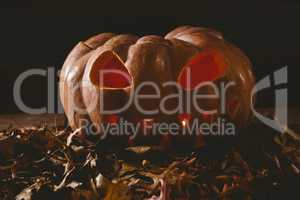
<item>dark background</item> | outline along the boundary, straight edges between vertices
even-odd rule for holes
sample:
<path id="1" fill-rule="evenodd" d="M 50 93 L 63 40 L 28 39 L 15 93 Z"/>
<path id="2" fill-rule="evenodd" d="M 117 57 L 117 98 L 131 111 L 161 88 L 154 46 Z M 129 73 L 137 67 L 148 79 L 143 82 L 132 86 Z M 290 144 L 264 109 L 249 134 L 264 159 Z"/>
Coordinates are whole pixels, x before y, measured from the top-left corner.
<path id="1" fill-rule="evenodd" d="M 244 1 L 174 1 L 165 1 L 159 2 L 151 1 L 83 1 L 79 3 L 68 1 L 49 2 L 41 1 L 23 1 L 10 1 L 2 5 L 0 11 L 0 86 L 1 96 L 0 113 L 15 113 L 20 112 L 13 100 L 13 83 L 17 76 L 25 70 L 33 68 L 46 68 L 54 65 L 58 71 L 61 67 L 63 62 L 68 53 L 76 43 L 98 33 L 104 32 L 132 33 L 137 35 L 154 34 L 164 34 L 179 25 L 196 25 L 214 28 L 222 32 L 226 39 L 240 47 L 249 57 L 253 64 L 255 74 L 258 80 L 263 77 L 284 66 L 288 65 L 289 81 L 288 85 L 289 91 L 289 107 L 300 106 L 299 81 L 298 75 L 300 64 L 299 58 L 300 50 L 300 21 L 300 1 L 252 1 L 248 3 Z M 22 94 L 26 104 L 38 107 L 45 105 L 47 97 L 46 93 L 47 87 L 45 78 L 32 77 L 24 83 Z M 259 98 L 258 106 L 268 106 L 272 105 L 271 97 L 274 92 L 270 91 L 265 97 Z"/>

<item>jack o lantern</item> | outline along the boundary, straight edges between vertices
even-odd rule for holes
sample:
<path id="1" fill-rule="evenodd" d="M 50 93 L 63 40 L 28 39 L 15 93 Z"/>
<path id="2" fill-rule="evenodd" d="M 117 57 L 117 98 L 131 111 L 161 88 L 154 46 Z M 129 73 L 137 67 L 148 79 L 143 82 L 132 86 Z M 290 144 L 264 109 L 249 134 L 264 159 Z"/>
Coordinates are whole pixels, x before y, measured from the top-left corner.
<path id="1" fill-rule="evenodd" d="M 74 129 L 81 127 L 83 121 L 94 124 L 109 123 L 118 123 L 121 118 L 132 123 L 147 122 L 179 122 L 184 127 L 192 118 L 204 121 L 212 120 L 221 115 L 221 110 L 226 110 L 225 115 L 238 126 L 244 126 L 250 115 L 251 91 L 254 84 L 254 79 L 251 69 L 251 63 L 242 51 L 232 44 L 224 40 L 221 33 L 211 29 L 187 26 L 174 29 L 164 37 L 152 35 L 141 37 L 126 34 L 118 35 L 111 33 L 102 33 L 84 42 L 79 42 L 71 52 L 64 63 L 60 77 L 60 95 L 63 106 L 70 125 Z M 217 95 L 212 83 L 218 85 L 223 83 L 223 90 L 222 95 Z M 192 97 L 196 95 L 208 95 L 209 98 L 196 99 Z M 101 112 L 105 110 L 120 110 L 114 113 Z M 128 103 L 132 96 L 138 104 Z M 190 107 L 188 112 L 181 107 Z M 214 113 L 207 110 L 218 110 Z M 225 102 L 222 109 L 221 102 Z M 199 112 L 200 105 L 203 112 Z M 229 88 L 228 83 L 233 83 Z M 221 100 L 221 96 L 227 100 Z M 179 87 L 171 83 L 176 83 Z M 202 84 L 202 88 L 197 87 Z"/>

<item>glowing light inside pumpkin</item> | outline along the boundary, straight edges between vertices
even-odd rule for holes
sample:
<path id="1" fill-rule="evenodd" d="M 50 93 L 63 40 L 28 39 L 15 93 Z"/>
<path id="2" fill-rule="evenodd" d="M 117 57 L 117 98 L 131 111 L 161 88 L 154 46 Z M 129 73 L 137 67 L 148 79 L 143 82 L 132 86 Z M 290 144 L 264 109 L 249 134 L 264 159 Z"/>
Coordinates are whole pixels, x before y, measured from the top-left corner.
<path id="1" fill-rule="evenodd" d="M 144 119 L 140 121 L 141 127 L 143 131 L 143 134 L 146 135 L 151 131 L 153 127 L 154 119 L 152 118 L 147 118 L 145 119 Z"/>
<path id="2" fill-rule="evenodd" d="M 227 65 L 225 58 L 221 52 L 215 49 L 207 49 L 202 51 L 188 61 L 186 65 L 183 68 L 178 78 L 178 82 L 183 88 L 187 90 L 191 90 L 196 88 L 198 84 L 209 81 L 213 81 L 225 75 L 226 70 L 228 66 Z"/>
<path id="3" fill-rule="evenodd" d="M 153 126 L 154 119 L 150 118 L 146 118 L 148 119 L 143 119 L 142 122 L 143 127 L 146 129 L 151 129 Z"/>
<path id="4" fill-rule="evenodd" d="M 131 77 L 127 69 L 122 61 L 116 54 L 111 51 L 106 51 L 99 56 L 94 63 L 92 69 L 91 68 L 90 78 L 92 83 L 97 86 L 103 88 L 109 88 L 120 89 L 128 87 L 131 85 L 132 81 Z"/>
<path id="5" fill-rule="evenodd" d="M 192 114 L 187 113 L 183 113 L 179 115 L 178 114 L 178 118 L 184 128 L 185 127 L 187 126 L 189 121 L 190 121 L 192 116 L 190 115 Z"/>
<path id="6" fill-rule="evenodd" d="M 107 115 L 105 116 L 104 117 L 104 121 L 107 123 L 113 124 L 117 124 L 119 121 L 119 116 L 117 115 Z"/>

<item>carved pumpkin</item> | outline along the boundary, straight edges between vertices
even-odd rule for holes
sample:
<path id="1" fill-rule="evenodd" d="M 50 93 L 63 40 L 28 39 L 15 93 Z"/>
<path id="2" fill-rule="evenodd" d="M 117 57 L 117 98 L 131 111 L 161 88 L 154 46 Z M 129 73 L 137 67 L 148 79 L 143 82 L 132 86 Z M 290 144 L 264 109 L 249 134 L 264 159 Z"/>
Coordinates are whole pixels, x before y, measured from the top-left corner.
<path id="1" fill-rule="evenodd" d="M 122 108 L 140 84 L 150 81 L 157 85 L 161 94 L 160 98 L 143 98 L 139 100 L 139 104 L 145 110 L 153 110 L 159 107 L 165 97 L 179 92 L 174 87 L 164 87 L 164 83 L 174 81 L 181 85 L 182 95 L 189 95 L 198 84 L 207 81 L 212 81 L 216 83 L 223 81 L 227 82 L 232 81 L 236 84 L 226 92 L 226 115 L 240 127 L 246 123 L 250 115 L 250 93 L 254 83 L 250 62 L 243 52 L 232 44 L 224 40 L 219 32 L 206 28 L 185 26 L 174 29 L 164 37 L 152 35 L 141 37 L 130 35 L 116 35 L 112 33 L 102 33 L 84 42 L 79 42 L 68 56 L 63 66 L 60 77 L 60 93 L 63 106 L 70 125 L 74 129 L 79 128 L 83 119 L 96 124 L 111 122 L 116 123 L 121 118 L 131 122 L 137 122 L 150 119 L 156 122 L 169 122 L 189 120 L 195 118 L 206 120 L 209 116 L 199 112 L 192 106 L 190 113 L 176 111 L 176 106 L 193 104 L 192 102 L 170 98 L 164 102 L 166 107 L 174 112 L 166 113 L 159 111 L 150 115 L 143 112 L 134 105 L 130 105 L 123 111 L 113 115 L 100 113 L 100 106 L 106 109 L 115 109 Z M 197 100 L 200 105 L 207 109 L 215 108 L 220 109 L 220 98 Z M 127 76 L 122 76 L 112 73 L 108 73 L 100 79 L 99 72 L 104 69 L 118 70 Z M 153 94 L 153 88 L 143 87 L 139 92 L 144 95 Z M 204 87 L 201 91 L 210 94 L 214 93 L 210 87 Z M 189 71 L 191 82 L 188 87 L 185 83 Z"/>

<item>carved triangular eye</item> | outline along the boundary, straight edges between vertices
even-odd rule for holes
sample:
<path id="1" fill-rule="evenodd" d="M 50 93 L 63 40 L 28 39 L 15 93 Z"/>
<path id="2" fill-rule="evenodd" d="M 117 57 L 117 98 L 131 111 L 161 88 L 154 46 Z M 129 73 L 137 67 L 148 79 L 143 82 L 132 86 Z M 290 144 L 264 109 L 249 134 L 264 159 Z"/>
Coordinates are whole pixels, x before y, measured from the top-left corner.
<path id="1" fill-rule="evenodd" d="M 118 89 L 126 88 L 131 86 L 132 84 L 132 78 L 123 62 L 120 57 L 113 52 L 114 51 L 106 51 L 99 55 L 98 57 L 94 62 L 91 69 L 90 74 L 90 79 L 93 84 L 99 88 Z"/>
<path id="2" fill-rule="evenodd" d="M 181 71 L 179 75 L 177 80 L 180 85 L 186 90 L 191 90 L 196 88 L 198 84 L 209 81 L 213 81 L 225 75 L 226 70 L 227 68 L 227 64 L 225 58 L 221 52 L 216 49 L 205 49 L 190 59 L 185 65 Z"/>

